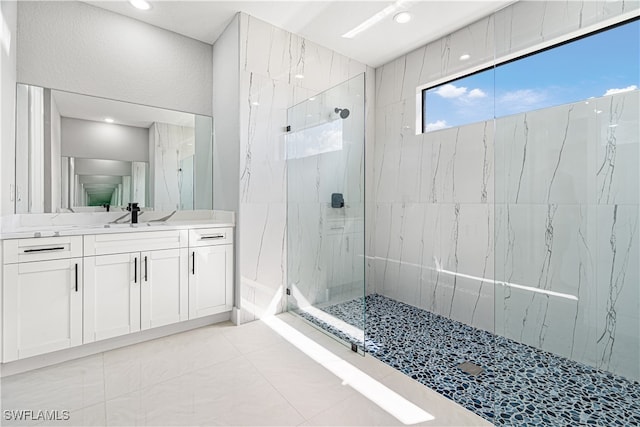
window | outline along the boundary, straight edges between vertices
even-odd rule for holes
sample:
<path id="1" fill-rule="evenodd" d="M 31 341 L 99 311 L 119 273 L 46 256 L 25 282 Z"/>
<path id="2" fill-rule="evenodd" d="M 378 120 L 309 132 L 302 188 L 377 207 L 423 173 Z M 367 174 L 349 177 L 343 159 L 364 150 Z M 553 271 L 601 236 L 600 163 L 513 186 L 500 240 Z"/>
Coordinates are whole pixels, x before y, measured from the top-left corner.
<path id="1" fill-rule="evenodd" d="M 427 132 L 549 107 L 638 89 L 640 82 L 640 66 L 635 55 L 628 53 L 640 50 L 640 19 L 601 31 L 467 76 L 423 90 L 423 132 Z"/>

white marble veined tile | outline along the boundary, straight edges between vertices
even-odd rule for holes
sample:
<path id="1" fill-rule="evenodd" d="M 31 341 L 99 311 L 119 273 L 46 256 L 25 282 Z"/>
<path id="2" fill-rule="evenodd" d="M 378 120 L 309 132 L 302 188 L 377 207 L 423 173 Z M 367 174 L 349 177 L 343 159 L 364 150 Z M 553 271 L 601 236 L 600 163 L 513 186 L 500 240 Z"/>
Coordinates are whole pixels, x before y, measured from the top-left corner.
<path id="1" fill-rule="evenodd" d="M 380 108 L 403 101 L 402 100 L 403 77 L 406 71 L 406 54 L 381 66 L 376 69 L 376 108 Z"/>
<path id="2" fill-rule="evenodd" d="M 441 217 L 440 215 L 441 205 L 437 204 L 425 204 L 420 231 L 421 241 L 420 252 L 420 262 L 422 267 L 420 280 L 421 282 L 421 294 L 419 302 L 420 307 L 431 311 L 435 311 L 437 303 L 435 296 L 438 289 L 440 277 L 439 267 L 442 256 L 441 247 Z"/>
<path id="3" fill-rule="evenodd" d="M 455 128 L 432 132 L 423 135 L 423 142 L 430 150 L 431 156 L 424 156 L 420 174 L 421 178 L 421 188 L 420 201 L 435 203 L 492 203 L 494 195 L 494 180 L 493 176 L 494 162 L 493 123 L 489 120 Z"/>
<path id="4" fill-rule="evenodd" d="M 552 40 L 562 35 L 633 10 L 639 7 L 638 2 L 630 1 L 584 1 L 555 2 L 551 1 L 539 2 L 518 2 L 496 13 L 495 21 L 496 43 L 496 58 L 525 49 L 545 41 Z"/>
<path id="5" fill-rule="evenodd" d="M 434 255 L 437 260 L 436 268 L 442 284 L 451 289 L 446 300 L 437 302 L 445 316 L 476 326 L 476 319 L 486 319 L 487 312 L 483 313 L 484 301 L 482 296 L 492 298 L 494 290 L 494 247 L 493 224 L 493 206 L 481 204 L 440 204 L 440 255 Z"/>
<path id="6" fill-rule="evenodd" d="M 395 205 L 396 208 L 402 209 L 402 220 L 399 230 L 397 230 L 400 246 L 400 250 L 398 256 L 390 259 L 389 268 L 397 269 L 397 283 L 390 283 L 389 289 L 395 289 L 395 299 L 415 306 L 420 301 L 421 291 L 421 276 L 422 272 L 421 257 L 424 251 L 423 247 L 425 243 L 423 239 L 422 227 L 424 226 L 425 206 L 421 204 L 412 203 L 408 203 L 403 205 Z"/>
<path id="7" fill-rule="evenodd" d="M 635 90 L 610 96 L 599 98 L 589 104 L 594 104 L 597 139 L 595 143 L 597 152 L 596 157 L 595 173 L 597 177 L 596 192 L 597 202 L 601 204 L 638 204 L 640 200 L 640 171 L 638 167 L 640 159 L 640 91 Z"/>
<path id="8" fill-rule="evenodd" d="M 435 58 L 428 58 L 434 63 L 427 70 L 428 75 L 433 77 L 427 78 L 423 69 L 423 84 L 433 81 L 434 78 L 441 79 L 460 72 L 473 66 L 490 63 L 494 57 L 494 20 L 493 16 L 489 16 L 467 26 L 437 41 L 439 45 L 439 57 L 434 61 Z M 433 69 L 439 65 L 439 74 L 431 74 Z M 460 57 L 465 54 L 471 57 L 462 61 Z M 430 54 L 433 51 L 428 49 L 426 54 Z"/>
<path id="9" fill-rule="evenodd" d="M 488 205 L 474 205 L 393 203 L 395 204 L 379 204 L 376 213 L 376 286 L 379 293 L 491 331 L 493 323 L 493 244 L 493 226 L 492 207 Z"/>
<path id="10" fill-rule="evenodd" d="M 365 71 L 366 66 L 308 40 L 301 36 L 291 33 L 248 15 L 242 13 L 241 24 L 241 70 L 262 75 L 274 80 L 318 91 L 325 90 L 354 76 Z"/>
<path id="11" fill-rule="evenodd" d="M 496 288 L 496 322 L 497 332 L 517 341 L 568 357 L 588 350 L 588 337 L 593 335 L 593 327 L 589 325 L 590 309 L 595 297 L 593 280 L 595 249 L 594 210 L 580 205 L 518 205 L 500 206 L 500 217 L 501 237 L 497 239 L 496 252 L 496 279 L 506 284 Z"/>
<path id="12" fill-rule="evenodd" d="M 588 161 L 588 147 L 594 143 L 593 122 L 589 120 L 593 115 L 593 108 L 583 102 L 579 102 L 496 119 L 496 161 L 496 193 L 498 202 L 521 203 L 587 203 L 590 199 L 588 194 L 589 182 L 596 178 L 589 172 Z"/>
<path id="13" fill-rule="evenodd" d="M 464 70 L 475 65 L 489 63 L 493 58 L 493 46 L 494 42 L 493 31 L 493 16 L 481 20 L 438 40 L 428 44 L 379 67 L 376 74 L 376 95 L 377 106 L 381 108 L 405 100 L 415 106 L 417 88 L 431 83 Z M 465 61 L 459 59 L 462 54 L 470 54 L 470 59 Z"/>
<path id="14" fill-rule="evenodd" d="M 242 125 L 240 131 L 241 140 L 240 159 L 240 196 L 242 201 L 249 202 L 265 202 L 269 201 L 278 202 L 284 201 L 286 190 L 285 128 L 287 124 L 287 109 L 292 88 L 289 84 L 274 81 L 256 74 L 242 72 L 241 77 L 241 101 L 240 105 Z"/>
<path id="15" fill-rule="evenodd" d="M 323 211 L 325 208 L 320 203 L 297 203 L 288 205 L 288 224 L 287 228 L 288 248 L 291 254 L 287 261 L 288 274 L 287 283 L 293 292 L 292 296 L 298 305 L 314 304 L 326 300 L 326 285 L 328 280 L 330 264 L 327 262 L 330 254 L 330 245 L 323 232 L 325 228 Z M 299 296 L 303 297 L 299 301 Z"/>
<path id="16" fill-rule="evenodd" d="M 376 201 L 387 202 L 418 202 L 420 177 L 425 173 L 421 168 L 421 160 L 430 154 L 425 152 L 425 148 L 421 136 L 416 136 L 409 126 L 410 120 L 408 116 L 412 108 L 408 102 L 403 101 L 389 106 L 383 109 L 377 108 L 375 160 L 375 178 L 374 182 Z"/>
<path id="17" fill-rule="evenodd" d="M 240 23 L 240 69 L 249 72 L 253 72 L 272 79 L 291 83 L 293 78 L 292 71 L 294 71 L 292 65 L 298 62 L 299 58 L 294 56 L 297 51 L 292 49 L 294 42 L 293 37 L 297 37 L 268 23 L 245 14 L 241 14 Z"/>
<path id="18" fill-rule="evenodd" d="M 240 203 L 242 227 L 239 231 L 243 260 L 240 266 L 242 303 L 244 304 L 245 293 L 253 295 L 242 308 L 253 312 L 256 317 L 276 313 L 282 310 L 284 302 L 282 295 L 285 283 L 286 273 L 286 205 L 282 203 Z"/>
<path id="19" fill-rule="evenodd" d="M 391 165 L 397 164 L 400 152 L 395 147 L 395 143 L 387 135 L 389 129 L 394 129 L 393 120 L 394 115 L 387 117 L 385 110 L 376 109 L 375 132 L 376 137 L 374 151 L 373 175 L 373 180 L 369 182 L 368 187 L 373 186 L 374 199 L 376 203 L 393 201 L 392 192 L 395 185 L 395 176 L 391 175 Z"/>
<path id="20" fill-rule="evenodd" d="M 640 257 L 639 243 L 640 209 L 637 205 L 598 205 L 597 210 L 597 219 L 598 233 L 596 254 L 597 258 L 597 309 L 595 315 L 597 319 L 598 367 L 636 379 L 640 379 L 640 369 L 637 364 L 640 353 L 640 291 L 638 284 L 640 277 L 640 268 L 637 261 Z"/>
<path id="21" fill-rule="evenodd" d="M 405 100 L 413 105 L 415 105 L 416 96 L 418 87 L 425 83 L 420 80 L 424 65 L 425 56 L 424 56 L 425 48 L 419 48 L 403 56 L 404 60 L 402 63 L 403 70 L 400 89 L 399 98 L 401 100 Z"/>

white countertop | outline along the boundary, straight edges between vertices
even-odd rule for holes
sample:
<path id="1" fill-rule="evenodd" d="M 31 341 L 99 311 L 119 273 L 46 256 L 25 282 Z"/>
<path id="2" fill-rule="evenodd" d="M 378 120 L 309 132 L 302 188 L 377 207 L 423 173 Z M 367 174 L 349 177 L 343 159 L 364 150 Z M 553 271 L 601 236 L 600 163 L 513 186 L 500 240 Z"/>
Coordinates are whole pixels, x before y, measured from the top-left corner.
<path id="1" fill-rule="evenodd" d="M 127 223 L 119 224 L 81 225 L 75 226 L 71 225 L 38 227 L 22 227 L 6 232 L 0 233 L 0 239 L 4 240 L 8 239 L 49 237 L 87 235 L 152 231 L 162 231 L 201 228 L 212 228 L 233 227 L 236 225 L 231 222 L 215 221 L 182 221 L 178 222 L 154 223 L 145 223 L 131 224 Z"/>
<path id="2" fill-rule="evenodd" d="M 118 223 L 111 223 L 116 219 L 122 217 L 122 212 L 85 214 L 79 213 L 14 215 L 9 217 L 3 217 L 2 228 L 0 232 L 0 240 L 9 239 L 87 235 L 152 231 L 181 230 L 185 229 L 235 227 L 235 213 L 226 211 L 180 211 L 171 214 L 169 220 L 163 221 L 167 214 L 162 212 L 149 212 L 145 214 L 147 221 L 143 220 L 136 224 L 130 224 L 125 217 Z"/>

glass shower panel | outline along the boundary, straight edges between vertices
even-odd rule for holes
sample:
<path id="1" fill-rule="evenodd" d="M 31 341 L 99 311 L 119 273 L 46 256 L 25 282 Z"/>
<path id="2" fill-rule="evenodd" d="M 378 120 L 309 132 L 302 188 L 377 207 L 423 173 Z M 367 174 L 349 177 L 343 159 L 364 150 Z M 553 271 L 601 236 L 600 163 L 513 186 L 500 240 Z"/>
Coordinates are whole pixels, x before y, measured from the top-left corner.
<path id="1" fill-rule="evenodd" d="M 290 127 L 286 140 L 287 172 L 287 245 L 288 309 L 304 318 L 324 331 L 347 343 L 355 344 L 362 350 L 364 339 L 364 273 L 365 269 L 364 246 L 364 73 L 320 94 L 311 97 L 288 110 L 288 123 Z M 341 320 L 334 316 L 337 304 L 347 302 L 349 313 L 341 313 Z"/>
<path id="2" fill-rule="evenodd" d="M 632 381 L 640 380 L 640 260 L 638 227 L 640 218 L 640 112 L 639 108 L 640 94 L 640 21 L 636 20 L 496 68 L 495 180 L 496 190 L 496 274 L 495 325 L 497 334 L 561 358 L 612 373 Z M 519 78 L 525 69 L 534 70 L 531 81 Z M 507 110 L 508 99 L 517 101 Z M 506 95 L 520 93 L 517 99 Z"/>

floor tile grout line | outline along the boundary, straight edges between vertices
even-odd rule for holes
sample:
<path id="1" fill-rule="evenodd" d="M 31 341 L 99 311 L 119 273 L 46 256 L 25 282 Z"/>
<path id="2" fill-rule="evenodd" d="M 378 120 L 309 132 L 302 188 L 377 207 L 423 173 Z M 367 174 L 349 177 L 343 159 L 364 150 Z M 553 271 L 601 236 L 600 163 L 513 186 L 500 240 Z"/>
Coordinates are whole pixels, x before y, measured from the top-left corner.
<path id="1" fill-rule="evenodd" d="M 105 392 L 105 401 L 109 401 L 135 391 L 140 391 L 146 388 L 159 384 L 163 383 L 170 380 L 175 379 L 183 375 L 189 374 L 201 369 L 208 368 L 229 361 L 233 359 L 225 359 L 213 363 L 204 365 L 196 368 L 186 370 L 186 371 L 176 375 L 169 377 L 162 381 L 149 384 L 143 387 L 141 381 L 140 386 L 135 389 L 129 390 L 123 393 L 115 395 L 108 399 L 106 397 L 106 389 Z M 225 337 L 224 338 L 237 352 L 237 348 Z M 126 347 L 122 347 L 118 349 L 110 350 L 109 351 L 119 350 Z M 106 373 L 105 375 L 105 388 L 106 386 Z M 243 355 L 239 352 L 238 350 L 238 355 Z"/>
<path id="2" fill-rule="evenodd" d="M 298 409 L 294 404 L 287 399 L 276 385 L 272 383 L 260 369 L 251 359 L 247 359 L 249 362 L 263 379 L 292 407 L 300 416 L 303 420 L 307 421 L 307 419 Z"/>

